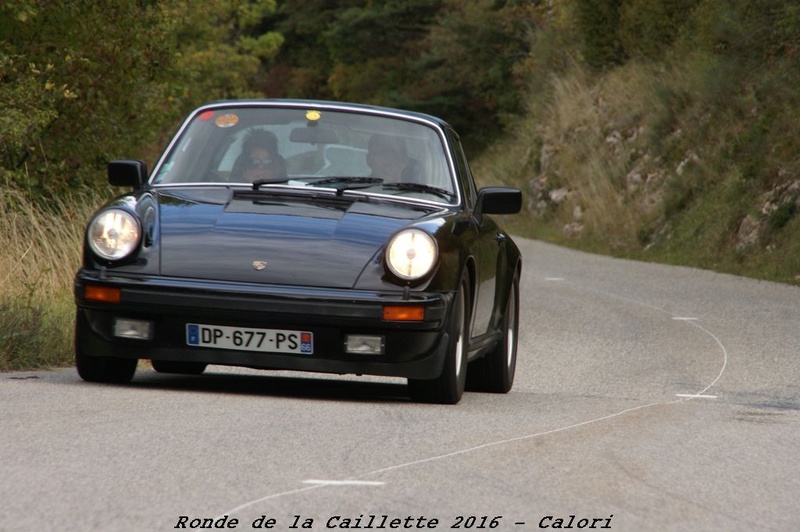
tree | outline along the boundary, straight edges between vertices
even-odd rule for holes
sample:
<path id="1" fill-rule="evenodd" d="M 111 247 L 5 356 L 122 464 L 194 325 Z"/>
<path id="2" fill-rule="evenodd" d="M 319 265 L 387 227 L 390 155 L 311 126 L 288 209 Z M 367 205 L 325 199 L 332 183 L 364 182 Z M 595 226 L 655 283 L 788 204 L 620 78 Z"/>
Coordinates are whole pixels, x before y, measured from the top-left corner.
<path id="1" fill-rule="evenodd" d="M 467 135 L 493 135 L 520 109 L 522 82 L 517 73 L 528 56 L 529 34 L 544 16 L 546 2 L 516 0 L 479 0 L 473 3 L 454 0 L 399 0 L 395 1 L 355 0 L 336 2 L 321 0 L 287 0 L 278 7 L 275 25 L 286 38 L 284 47 L 269 68 L 273 96 L 328 98 L 394 106 L 432 113 L 449 119 Z"/>
<path id="2" fill-rule="evenodd" d="M 45 0 L 0 3 L 0 180 L 40 196 L 56 195 L 77 187 L 105 180 L 105 167 L 109 159 L 140 153 L 156 153 L 163 137 L 189 109 L 209 99 L 260 96 L 263 83 L 262 62 L 275 55 L 282 41 L 281 36 L 262 27 L 263 21 L 275 8 L 274 0 L 216 0 L 202 3 L 185 0 L 120 0 L 100 5 L 92 0 L 53 2 Z"/>
<path id="3" fill-rule="evenodd" d="M 334 1 L 329 0 L 279 0 L 277 9 L 270 21 L 284 38 L 284 43 L 276 57 L 267 65 L 267 96 L 275 97 L 333 99 L 333 95 L 328 84 L 328 80 L 332 67 L 332 59 L 322 36 L 336 21 L 339 12 L 343 9 L 362 4 L 361 0 Z"/>
<path id="4" fill-rule="evenodd" d="M 583 52 L 584 60 L 590 65 L 596 68 L 601 68 L 622 63 L 625 59 L 624 50 L 619 40 L 620 10 L 623 4 L 623 0 L 601 0 L 597 1 L 583 0 L 574 0 L 576 9 L 576 17 L 583 41 Z"/>
<path id="5" fill-rule="evenodd" d="M 100 7 L 90 1 L 51 3 L 44 0 L 29 0 L 23 3 L 0 3 L 0 162 L 3 182 L 40 193 L 58 193 L 94 180 L 106 161 L 127 146 L 144 144 L 151 139 L 145 125 L 155 111 L 166 112 L 157 105 L 168 99 L 168 86 L 160 81 L 172 51 L 168 25 L 160 8 L 139 1 L 124 0 Z"/>
<path id="6" fill-rule="evenodd" d="M 401 93 L 408 106 L 443 116 L 464 134 L 472 137 L 471 143 L 480 145 L 497 135 L 515 114 L 522 110 L 524 82 L 517 74 L 529 56 L 530 37 L 546 14 L 546 7 L 537 2 L 525 2 L 486 0 L 471 2 L 446 0 L 429 33 L 420 45 L 421 51 L 413 65 L 413 72 Z"/>
<path id="7" fill-rule="evenodd" d="M 416 43 L 426 35 L 441 4 L 441 0 L 401 0 L 392 2 L 367 0 L 352 0 L 341 2 L 321 0 L 294 0 L 282 2 L 277 15 L 277 27 L 286 37 L 286 43 L 270 70 L 275 95 L 280 96 L 339 99 L 379 104 L 389 104 L 391 95 L 400 91 L 407 78 L 411 62 L 416 54 Z"/>
<path id="8" fill-rule="evenodd" d="M 185 111 L 207 101 L 218 99 L 264 97 L 266 84 L 263 74 L 262 64 L 276 56 L 283 42 L 282 35 L 264 26 L 264 21 L 268 19 L 276 9 L 275 0 L 216 0 L 199 2 L 185 1 L 171 2 L 169 16 L 174 22 L 179 54 L 176 60 L 176 69 L 181 75 L 181 98 Z"/>
<path id="9" fill-rule="evenodd" d="M 340 11 L 336 24 L 331 26 L 322 37 L 334 65 L 328 81 L 334 97 L 378 104 L 394 104 L 410 77 L 413 58 L 419 54 L 418 42 L 427 35 L 441 4 L 440 0 L 407 0 L 400 2 L 367 2 L 365 7 L 353 7 Z"/>

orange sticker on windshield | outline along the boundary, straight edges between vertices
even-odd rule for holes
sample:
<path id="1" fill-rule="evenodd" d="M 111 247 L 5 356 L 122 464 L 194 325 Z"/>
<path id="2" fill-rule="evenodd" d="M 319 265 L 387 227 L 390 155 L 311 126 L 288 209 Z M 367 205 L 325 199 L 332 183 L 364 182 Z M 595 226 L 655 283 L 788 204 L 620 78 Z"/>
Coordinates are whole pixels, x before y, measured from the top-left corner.
<path id="1" fill-rule="evenodd" d="M 215 124 L 219 127 L 224 128 L 231 127 L 237 124 L 239 120 L 238 116 L 234 114 L 225 114 L 220 116 L 216 119 Z"/>

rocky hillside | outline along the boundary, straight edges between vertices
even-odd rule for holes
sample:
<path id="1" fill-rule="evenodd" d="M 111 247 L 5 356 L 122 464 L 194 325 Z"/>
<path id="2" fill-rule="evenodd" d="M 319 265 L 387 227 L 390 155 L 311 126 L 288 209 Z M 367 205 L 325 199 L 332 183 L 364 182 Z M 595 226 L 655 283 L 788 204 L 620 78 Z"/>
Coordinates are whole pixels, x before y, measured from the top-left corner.
<path id="1" fill-rule="evenodd" d="M 601 253 L 697 267 L 789 283 L 800 283 L 800 94 L 795 88 L 800 80 L 800 39 L 796 47 L 778 53 L 773 49 L 749 52 L 743 58 L 678 43 L 663 59 L 637 58 L 599 71 L 578 60 L 566 62 L 567 66 L 532 83 L 528 114 L 512 133 L 477 162 L 477 173 L 495 182 L 516 184 L 527 192 L 526 217 L 516 230 L 535 237 Z"/>

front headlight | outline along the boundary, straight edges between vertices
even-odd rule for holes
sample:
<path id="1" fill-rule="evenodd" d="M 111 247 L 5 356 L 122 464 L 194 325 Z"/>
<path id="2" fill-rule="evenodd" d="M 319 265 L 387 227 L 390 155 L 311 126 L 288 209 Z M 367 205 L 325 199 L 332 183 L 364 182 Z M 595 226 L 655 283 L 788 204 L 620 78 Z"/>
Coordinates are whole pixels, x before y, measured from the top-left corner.
<path id="1" fill-rule="evenodd" d="M 110 261 L 122 259 L 131 254 L 139 244 L 141 232 L 140 225 L 135 216 L 122 209 L 111 208 L 99 214 L 91 223 L 88 229 L 88 243 L 93 252 L 102 258 Z"/>
<path id="2" fill-rule="evenodd" d="M 404 280 L 415 280 L 423 277 L 429 273 L 436 263 L 438 252 L 435 240 L 427 233 L 418 229 L 405 229 L 393 237 L 386 249 L 386 260 L 389 268 L 396 276 Z"/>

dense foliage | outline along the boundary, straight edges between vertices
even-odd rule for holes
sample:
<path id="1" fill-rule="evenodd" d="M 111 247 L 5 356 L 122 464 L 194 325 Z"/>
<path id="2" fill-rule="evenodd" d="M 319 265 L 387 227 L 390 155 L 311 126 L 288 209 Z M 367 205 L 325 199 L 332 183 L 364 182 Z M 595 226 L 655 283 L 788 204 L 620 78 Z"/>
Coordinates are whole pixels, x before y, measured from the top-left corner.
<path id="1" fill-rule="evenodd" d="M 275 7 L 271 0 L 245 3 L 229 0 L 206 2 L 120 0 L 102 4 L 87 0 L 52 2 L 44 0 L 0 3 L 0 177 L 3 183 L 50 198 L 102 180 L 108 159 L 147 152 L 152 143 L 160 143 L 186 109 L 206 99 L 260 95 L 256 89 L 262 61 L 274 55 L 282 41 L 279 34 L 261 31 L 259 24 Z"/>
<path id="2" fill-rule="evenodd" d="M 152 160 L 178 121 L 191 108 L 210 99 L 250 97 L 288 97 L 334 99 L 398 106 L 437 114 L 455 124 L 472 147 L 482 148 L 497 138 L 525 111 L 529 91 L 547 91 L 547 81 L 567 63 L 577 60 L 603 72 L 635 60 L 666 61 L 677 53 L 704 52 L 728 60 L 728 70 L 796 60 L 800 8 L 793 0 L 605 0 L 600 2 L 527 0 L 398 0 L 394 1 L 352 0 L 333 2 L 326 0 L 121 0 L 107 5 L 89 1 L 0 0 L 0 179 L 21 189 L 58 195 L 73 188 L 101 183 L 107 159 L 138 155 Z"/>
<path id="3" fill-rule="evenodd" d="M 303 0 L 215 0 L 203 3 L 186 0 L 122 0 L 107 5 L 85 0 L 52 3 L 44 0 L 0 1 L 0 172 L 3 182 L 47 196 L 102 182 L 106 161 L 116 157 L 137 155 L 152 158 L 182 115 L 201 102 L 222 98 L 271 97 L 327 98 L 406 107 L 443 115 L 461 128 L 474 144 L 485 143 L 502 130 L 508 116 L 519 113 L 523 85 L 519 66 L 527 56 L 527 34 L 541 14 L 536 2 L 510 1 L 403 0 L 394 2 Z"/>
<path id="4" fill-rule="evenodd" d="M 29 0 L 0 3 L 0 170 L 3 180 L 25 189 L 33 187 L 61 192 L 80 184 L 88 172 L 96 172 L 113 153 L 144 142 L 145 129 L 137 125 L 158 109 L 156 103 L 164 100 L 164 88 L 157 82 L 165 73 L 163 66 L 169 63 L 168 48 L 159 44 L 169 39 L 169 31 L 155 7 L 140 7 L 139 2 L 123 1 L 102 7 L 94 2 L 48 3 Z"/>

